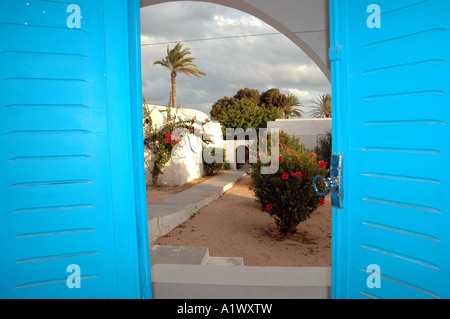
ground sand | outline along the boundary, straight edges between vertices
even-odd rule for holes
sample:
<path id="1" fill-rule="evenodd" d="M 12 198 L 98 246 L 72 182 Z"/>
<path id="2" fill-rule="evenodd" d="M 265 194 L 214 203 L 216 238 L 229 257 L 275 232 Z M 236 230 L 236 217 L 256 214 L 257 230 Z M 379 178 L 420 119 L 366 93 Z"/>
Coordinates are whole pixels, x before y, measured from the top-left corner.
<path id="1" fill-rule="evenodd" d="M 260 206 L 255 200 L 251 185 L 250 176 L 246 176 L 239 181 L 219 199 L 202 208 L 191 218 L 168 234 L 157 240 L 156 245 L 195 246 L 209 247 L 210 256 L 243 257 L 245 266 L 320 266 L 329 267 L 331 263 L 331 208 L 330 197 L 326 198 L 324 205 L 311 214 L 310 219 L 298 225 L 297 233 L 286 239 L 278 233 L 274 220 L 266 212 L 262 212 Z M 150 190 L 148 194 L 149 201 L 153 202 L 161 198 L 171 196 L 175 192 L 161 188 Z"/>

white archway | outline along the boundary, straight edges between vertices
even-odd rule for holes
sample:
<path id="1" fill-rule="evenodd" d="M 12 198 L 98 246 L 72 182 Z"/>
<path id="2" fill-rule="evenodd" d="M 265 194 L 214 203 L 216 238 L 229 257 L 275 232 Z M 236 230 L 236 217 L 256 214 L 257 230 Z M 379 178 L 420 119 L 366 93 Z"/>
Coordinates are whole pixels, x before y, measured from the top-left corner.
<path id="1" fill-rule="evenodd" d="M 196 1 L 213 3 L 225 6 L 245 12 L 256 17 L 270 25 L 288 38 L 308 55 L 316 64 L 330 82 L 331 77 L 330 65 L 328 57 L 329 39 L 329 12 L 327 0 L 305 0 L 301 1 L 293 0 L 286 0 L 282 2 L 270 0 L 196 0 Z M 179 1 L 190 1 L 188 0 L 140 0 L 140 8 L 152 5 L 163 3 Z"/>

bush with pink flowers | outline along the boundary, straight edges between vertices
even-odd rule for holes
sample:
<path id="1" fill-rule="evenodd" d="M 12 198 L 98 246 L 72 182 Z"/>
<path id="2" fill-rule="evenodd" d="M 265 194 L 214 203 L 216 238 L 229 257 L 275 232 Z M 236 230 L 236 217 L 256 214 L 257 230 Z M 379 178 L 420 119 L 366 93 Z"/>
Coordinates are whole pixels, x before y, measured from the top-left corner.
<path id="1" fill-rule="evenodd" d="M 287 235 L 296 232 L 296 228 L 300 223 L 304 221 L 320 206 L 324 204 L 324 198 L 315 194 L 312 184 L 313 178 L 318 175 L 325 175 L 329 172 L 326 166 L 326 162 L 317 160 L 315 153 L 306 149 L 300 144 L 298 139 L 281 132 L 278 138 L 279 148 L 280 153 L 276 160 L 279 161 L 279 170 L 274 174 L 261 174 L 261 167 L 269 165 L 272 163 L 262 164 L 259 157 L 271 154 L 259 154 L 258 162 L 251 165 L 251 176 L 254 188 L 253 189 L 258 202 L 261 204 L 262 210 L 267 212 L 274 217 L 277 227 L 282 234 Z M 271 137 L 269 134 L 268 139 L 268 145 L 271 145 Z M 324 185 L 319 185 L 319 189 L 324 190 Z"/>

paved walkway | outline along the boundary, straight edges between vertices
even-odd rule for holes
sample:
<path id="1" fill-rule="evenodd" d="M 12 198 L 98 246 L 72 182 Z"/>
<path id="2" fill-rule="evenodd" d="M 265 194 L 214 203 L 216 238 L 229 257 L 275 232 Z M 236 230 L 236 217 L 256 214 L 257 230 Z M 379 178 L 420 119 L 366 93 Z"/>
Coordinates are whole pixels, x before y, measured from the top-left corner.
<path id="1" fill-rule="evenodd" d="M 220 197 L 223 193 L 229 189 L 246 174 L 246 170 L 239 170 L 235 171 L 226 171 L 203 182 L 195 185 L 188 189 L 156 203 L 147 206 L 149 240 L 152 245 L 156 240 L 187 220 L 200 209 Z"/>

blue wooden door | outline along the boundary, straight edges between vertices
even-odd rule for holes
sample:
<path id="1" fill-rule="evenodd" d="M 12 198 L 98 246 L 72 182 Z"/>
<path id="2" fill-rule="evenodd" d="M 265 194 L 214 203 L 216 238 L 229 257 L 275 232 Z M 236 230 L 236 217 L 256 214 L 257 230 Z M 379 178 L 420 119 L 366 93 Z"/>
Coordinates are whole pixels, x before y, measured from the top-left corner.
<path id="1" fill-rule="evenodd" d="M 337 298 L 450 298 L 450 198 L 449 193 L 450 127 L 450 1 L 444 0 L 330 0 L 331 22 L 331 41 L 330 58 L 332 62 L 334 109 L 334 151 L 343 153 L 343 192 L 344 200 L 342 209 L 334 209 L 333 276 L 333 296 Z"/>
<path id="2" fill-rule="evenodd" d="M 133 80 L 129 70 L 128 33 L 130 10 L 125 0 L 81 0 L 65 1 L 1 0 L 0 5 L 0 268 L 0 298 L 137 298 L 149 296 L 149 278 L 139 268 L 148 265 L 148 256 L 141 244 L 146 242 L 146 228 L 139 229 L 136 212 L 140 203 L 136 201 L 136 169 L 133 165 L 132 130 L 130 84 Z"/>

